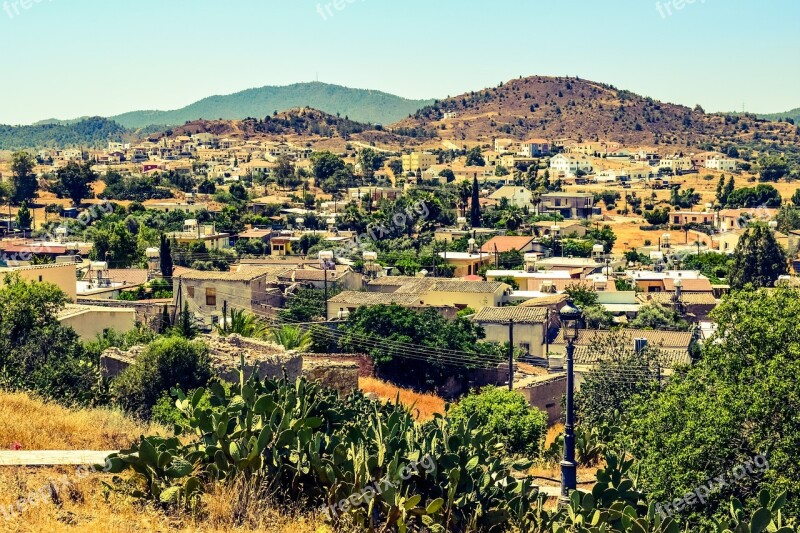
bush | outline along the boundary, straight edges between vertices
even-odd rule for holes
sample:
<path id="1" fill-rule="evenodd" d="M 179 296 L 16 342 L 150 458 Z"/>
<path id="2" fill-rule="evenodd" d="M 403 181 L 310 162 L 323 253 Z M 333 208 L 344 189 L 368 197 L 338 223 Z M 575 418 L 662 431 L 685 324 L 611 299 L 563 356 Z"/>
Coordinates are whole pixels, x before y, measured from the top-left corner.
<path id="1" fill-rule="evenodd" d="M 190 341 L 180 337 L 169 337 L 158 339 L 149 345 L 133 364 L 112 382 L 112 397 L 126 410 L 143 418 L 149 418 L 152 410 L 162 396 L 173 387 L 179 387 L 184 390 L 189 390 L 204 386 L 212 376 L 207 348 L 203 343 Z"/>
<path id="2" fill-rule="evenodd" d="M 461 400 L 448 414 L 455 421 L 466 420 L 475 417 L 475 423 L 504 442 L 509 452 L 531 455 L 539 455 L 542 449 L 543 441 L 547 426 L 547 419 L 544 413 L 529 406 L 522 394 L 494 387 L 487 387 L 479 393 L 473 392 Z"/>

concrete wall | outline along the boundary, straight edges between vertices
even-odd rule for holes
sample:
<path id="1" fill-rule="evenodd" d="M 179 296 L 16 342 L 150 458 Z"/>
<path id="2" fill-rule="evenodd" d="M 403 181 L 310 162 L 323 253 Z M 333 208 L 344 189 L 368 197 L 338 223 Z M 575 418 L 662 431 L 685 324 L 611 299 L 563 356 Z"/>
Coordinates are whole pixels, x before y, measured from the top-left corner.
<path id="1" fill-rule="evenodd" d="M 132 308 L 117 308 L 89 306 L 74 306 L 67 310 L 68 314 L 59 320 L 63 326 L 72 327 L 83 341 L 89 341 L 94 340 L 107 329 L 113 330 L 120 333 L 125 333 L 135 328 L 136 324 L 136 311 Z"/>

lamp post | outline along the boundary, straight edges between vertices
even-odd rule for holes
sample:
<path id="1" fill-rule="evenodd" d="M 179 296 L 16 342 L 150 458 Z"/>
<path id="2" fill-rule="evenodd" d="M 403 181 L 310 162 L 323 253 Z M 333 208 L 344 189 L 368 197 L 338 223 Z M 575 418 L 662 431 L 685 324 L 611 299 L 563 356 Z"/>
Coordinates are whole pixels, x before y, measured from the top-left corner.
<path id="1" fill-rule="evenodd" d="M 577 481 L 575 455 L 574 410 L 574 357 L 575 343 L 578 337 L 582 313 L 568 300 L 566 304 L 560 311 L 561 326 L 566 344 L 567 381 L 566 400 L 566 412 L 564 446 L 564 459 L 560 462 L 562 480 L 560 501 L 563 505 L 569 502 L 569 494 L 576 489 Z"/>

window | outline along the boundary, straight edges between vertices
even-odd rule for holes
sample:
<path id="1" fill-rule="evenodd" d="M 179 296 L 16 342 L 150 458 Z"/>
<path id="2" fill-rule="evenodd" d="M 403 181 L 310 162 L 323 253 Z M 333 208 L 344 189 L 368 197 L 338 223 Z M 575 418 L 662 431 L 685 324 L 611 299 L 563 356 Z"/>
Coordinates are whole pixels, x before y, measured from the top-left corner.
<path id="1" fill-rule="evenodd" d="M 187 291 L 188 295 L 190 298 L 194 298 L 195 296 L 195 287 L 191 286 L 189 287 L 187 287 Z"/>
<path id="2" fill-rule="evenodd" d="M 520 343 L 520 349 L 522 349 L 526 354 L 530 355 L 530 344 L 528 343 Z"/>
<path id="3" fill-rule="evenodd" d="M 216 306 L 216 289 L 214 288 L 206 288 L 206 305 L 209 306 Z"/>

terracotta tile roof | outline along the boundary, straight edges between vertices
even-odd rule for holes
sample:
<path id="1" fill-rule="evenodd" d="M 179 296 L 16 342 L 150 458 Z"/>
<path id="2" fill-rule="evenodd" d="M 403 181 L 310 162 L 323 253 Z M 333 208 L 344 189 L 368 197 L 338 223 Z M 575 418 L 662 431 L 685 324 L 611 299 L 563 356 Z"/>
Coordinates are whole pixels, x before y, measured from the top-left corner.
<path id="1" fill-rule="evenodd" d="M 528 300 L 520 304 L 518 307 L 542 307 L 560 304 L 568 299 L 568 295 L 564 294 L 552 294 L 554 295 L 545 296 Z"/>
<path id="2" fill-rule="evenodd" d="M 681 297 L 683 303 L 687 305 L 717 305 L 717 301 L 711 292 L 687 293 L 684 292 Z M 652 302 L 657 302 L 665 304 L 673 304 L 674 293 L 668 292 L 662 293 L 638 293 L 636 296 L 639 303 L 646 304 Z"/>
<path id="3" fill-rule="evenodd" d="M 353 304 L 361 306 L 384 305 L 389 305 L 395 303 L 399 305 L 408 306 L 420 306 L 420 295 L 416 294 L 406 294 L 352 291 L 344 291 L 328 300 L 329 303 L 340 304 Z"/>
<path id="4" fill-rule="evenodd" d="M 513 319 L 515 323 L 524 324 L 535 324 L 542 323 L 546 320 L 547 310 L 541 307 L 525 307 L 512 306 L 508 307 L 483 307 L 473 318 L 474 322 L 485 323 L 507 323 Z"/>
<path id="5" fill-rule="evenodd" d="M 694 335 L 690 332 L 669 331 L 661 330 L 642 330 L 626 329 L 623 334 L 633 343 L 634 338 L 642 338 L 646 339 L 649 345 L 664 349 L 669 348 L 673 348 L 688 349 Z M 585 330 L 580 330 L 578 338 L 576 342 L 576 346 L 589 346 L 597 342 L 601 342 L 609 337 L 613 332 L 606 330 Z M 558 345 L 565 345 L 562 328 L 553 344 Z"/>
<path id="6" fill-rule="evenodd" d="M 424 278 L 419 278 L 411 276 L 384 276 L 375 279 L 369 282 L 369 286 L 384 287 L 399 287 L 416 282 Z"/>
<path id="7" fill-rule="evenodd" d="M 507 252 L 513 250 L 523 250 L 535 238 L 531 236 L 496 236 L 484 243 L 480 250 L 484 253 L 494 253 L 496 247 L 496 251 L 500 253 Z"/>
<path id="8" fill-rule="evenodd" d="M 186 280 L 209 281 L 230 281 L 249 282 L 264 276 L 271 277 L 276 280 L 278 273 L 286 269 L 276 269 L 272 267 L 251 268 L 245 268 L 235 272 L 207 271 L 200 271 L 189 269 L 182 270 L 180 273 L 173 272 L 173 277 L 177 277 Z"/>
<path id="9" fill-rule="evenodd" d="M 509 287 L 505 284 L 500 282 L 473 281 L 453 280 L 436 280 L 430 290 L 433 292 L 458 292 L 481 293 L 494 293 L 504 287 Z"/>
<path id="10" fill-rule="evenodd" d="M 682 289 L 684 293 L 691 292 L 707 292 L 711 293 L 713 290 L 711 283 L 708 279 L 704 279 L 681 279 L 682 285 Z M 675 278 L 664 278 L 664 287 L 665 291 L 671 292 L 675 291 Z"/>
<path id="11" fill-rule="evenodd" d="M 661 364 L 665 367 L 670 368 L 681 365 L 691 365 L 691 358 L 687 349 L 662 349 Z M 588 346 L 576 346 L 574 357 L 576 365 L 595 365 L 601 362 L 605 358 L 595 350 Z M 630 349 L 633 350 L 633 345 Z"/>

